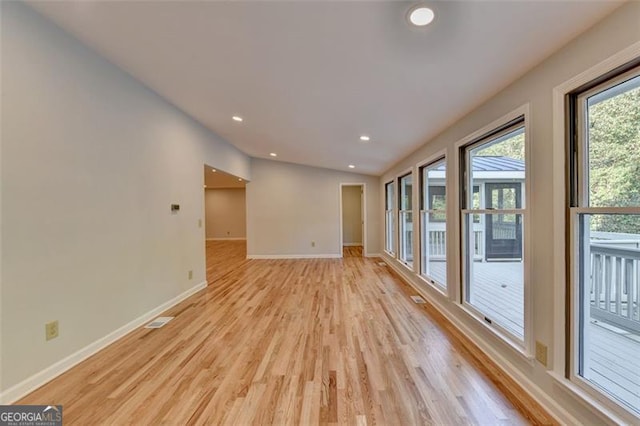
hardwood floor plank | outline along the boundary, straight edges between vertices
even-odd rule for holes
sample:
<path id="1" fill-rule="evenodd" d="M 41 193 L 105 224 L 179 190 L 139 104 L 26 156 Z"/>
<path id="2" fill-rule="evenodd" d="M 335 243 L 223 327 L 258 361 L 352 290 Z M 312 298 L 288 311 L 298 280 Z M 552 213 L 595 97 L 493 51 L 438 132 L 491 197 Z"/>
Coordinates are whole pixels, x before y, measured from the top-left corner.
<path id="1" fill-rule="evenodd" d="M 65 424 L 130 424 L 383 425 L 502 424 L 553 424 L 551 418 L 478 351 L 465 337 L 428 305 L 415 305 L 408 297 L 414 292 L 388 269 L 362 256 L 361 247 L 345 247 L 345 259 L 273 260 L 246 260 L 244 241 L 208 241 L 207 246 L 207 275 L 210 287 L 162 314 L 176 318 L 160 330 L 139 329 L 19 401 L 23 404 L 63 404 Z"/>

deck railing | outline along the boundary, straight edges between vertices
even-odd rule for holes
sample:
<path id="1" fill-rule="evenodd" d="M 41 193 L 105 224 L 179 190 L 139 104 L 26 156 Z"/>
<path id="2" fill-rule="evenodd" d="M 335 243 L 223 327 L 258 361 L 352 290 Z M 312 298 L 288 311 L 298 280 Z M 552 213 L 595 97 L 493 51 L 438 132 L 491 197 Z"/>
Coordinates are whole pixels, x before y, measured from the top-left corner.
<path id="1" fill-rule="evenodd" d="M 432 259 L 444 259 L 446 256 L 446 230 L 431 230 L 429 233 L 429 254 Z M 474 257 L 481 259 L 484 254 L 484 248 L 483 231 L 479 230 L 474 230 Z"/>
<path id="2" fill-rule="evenodd" d="M 591 308 L 591 316 L 596 319 L 640 335 L 640 248 L 637 248 L 638 240 L 592 240 L 590 244 L 591 272 L 590 302 Z M 429 235 L 429 255 L 432 260 L 442 259 L 446 258 L 446 230 L 430 230 Z M 482 260 L 484 253 L 483 230 L 474 230 L 474 257 Z"/>
<path id="3" fill-rule="evenodd" d="M 615 245 L 601 241 L 592 241 L 590 245 L 591 269 L 591 283 L 590 294 L 591 316 L 596 319 L 603 321 L 640 335 L 640 249 Z"/>

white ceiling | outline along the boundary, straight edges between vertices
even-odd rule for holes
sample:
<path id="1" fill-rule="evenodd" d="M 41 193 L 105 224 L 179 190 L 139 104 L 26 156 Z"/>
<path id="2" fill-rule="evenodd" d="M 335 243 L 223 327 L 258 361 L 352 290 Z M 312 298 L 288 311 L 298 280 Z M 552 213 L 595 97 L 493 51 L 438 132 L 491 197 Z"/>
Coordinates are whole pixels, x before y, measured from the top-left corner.
<path id="1" fill-rule="evenodd" d="M 282 161 L 378 175 L 538 63 L 621 4 L 614 1 L 573 1 L 454 1 L 426 2 L 437 12 L 435 22 L 423 30 L 407 26 L 405 16 L 412 3 L 396 1 L 312 1 L 262 2 L 226 1 L 170 2 L 70 1 L 28 2 L 36 9 L 250 156 L 266 158 L 274 151 Z M 369 144 L 358 141 L 361 133 L 372 136 Z M 231 115 L 243 116 L 243 124 L 231 120 Z"/>

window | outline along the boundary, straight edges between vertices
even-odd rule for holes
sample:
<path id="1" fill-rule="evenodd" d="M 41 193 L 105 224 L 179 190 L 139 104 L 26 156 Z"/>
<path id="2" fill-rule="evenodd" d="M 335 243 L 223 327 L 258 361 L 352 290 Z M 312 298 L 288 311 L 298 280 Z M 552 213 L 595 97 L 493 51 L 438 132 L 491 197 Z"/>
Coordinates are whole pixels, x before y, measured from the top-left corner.
<path id="1" fill-rule="evenodd" d="M 395 230 L 394 211 L 395 193 L 394 182 L 392 181 L 385 184 L 385 250 L 392 255 L 395 254 Z"/>
<path id="2" fill-rule="evenodd" d="M 411 267 L 413 266 L 413 234 L 412 201 L 412 173 L 409 173 L 399 178 L 399 187 L 400 191 L 399 206 L 399 258 L 402 262 Z"/>
<path id="3" fill-rule="evenodd" d="M 576 124 L 569 139 L 572 156 L 569 163 L 571 173 L 570 210 L 570 227 L 574 242 L 571 248 L 573 309 L 571 378 L 591 390 L 607 396 L 637 415 L 640 415 L 640 370 L 638 362 L 640 358 L 640 67 L 570 95 L 571 122 Z"/>
<path id="4" fill-rule="evenodd" d="M 446 291 L 446 189 L 445 185 L 446 179 L 446 166 L 445 159 L 443 158 L 420 168 L 420 225 L 421 235 L 420 239 L 421 253 L 420 272 L 422 276 L 441 289 Z"/>
<path id="5" fill-rule="evenodd" d="M 524 225 L 526 215 L 525 198 L 526 161 L 524 116 L 521 116 L 504 126 L 491 132 L 463 148 L 463 204 L 462 217 L 464 305 L 502 335 L 526 351 L 527 346 L 525 322 Z"/>

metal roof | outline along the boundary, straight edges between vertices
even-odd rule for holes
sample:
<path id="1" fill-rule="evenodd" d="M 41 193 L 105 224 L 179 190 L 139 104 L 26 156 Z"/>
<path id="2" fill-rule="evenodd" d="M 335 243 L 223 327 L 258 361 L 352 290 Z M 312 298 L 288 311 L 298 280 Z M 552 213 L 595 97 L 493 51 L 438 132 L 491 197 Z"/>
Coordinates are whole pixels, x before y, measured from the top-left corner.
<path id="1" fill-rule="evenodd" d="M 500 156 L 477 156 L 473 158 L 473 171 L 479 172 L 486 171 L 498 172 L 505 171 L 503 172 L 525 171 L 525 166 L 524 161 L 508 157 Z M 442 171 L 446 170 L 444 164 L 434 170 Z"/>

